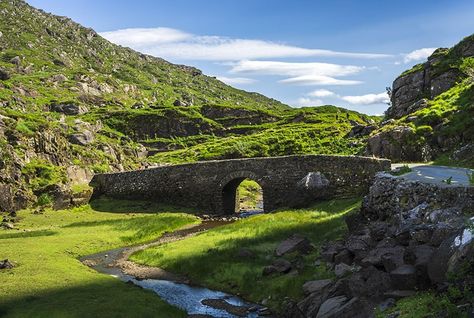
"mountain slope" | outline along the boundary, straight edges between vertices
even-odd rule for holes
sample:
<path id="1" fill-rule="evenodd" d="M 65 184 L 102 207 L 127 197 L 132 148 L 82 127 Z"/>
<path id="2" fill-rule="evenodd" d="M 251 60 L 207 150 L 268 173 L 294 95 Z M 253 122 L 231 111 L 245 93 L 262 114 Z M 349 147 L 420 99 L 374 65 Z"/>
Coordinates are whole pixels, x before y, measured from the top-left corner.
<path id="1" fill-rule="evenodd" d="M 401 74 L 394 82 L 391 92 L 391 106 L 387 111 L 383 127 L 374 132 L 368 142 L 367 153 L 389 158 L 398 161 L 425 161 L 436 160 L 441 163 L 474 166 L 474 34 L 465 38 L 453 47 L 449 49 L 439 48 L 428 58 L 427 62 L 419 64 Z"/>
<path id="2" fill-rule="evenodd" d="M 196 68 L 175 64 L 115 45 L 102 38 L 93 30 L 85 28 L 65 17 L 58 17 L 33 8 L 21 0 L 0 0 L 0 210 L 11 211 L 33 204 L 48 205 L 60 208 L 83 202 L 91 195 L 87 184 L 93 173 L 143 168 L 153 165 L 211 159 L 284 155 L 298 153 L 332 153 L 357 154 L 363 146 L 369 130 L 362 131 L 360 127 L 374 123 L 369 116 L 334 107 L 294 109 L 265 96 L 236 89 L 204 74 Z"/>

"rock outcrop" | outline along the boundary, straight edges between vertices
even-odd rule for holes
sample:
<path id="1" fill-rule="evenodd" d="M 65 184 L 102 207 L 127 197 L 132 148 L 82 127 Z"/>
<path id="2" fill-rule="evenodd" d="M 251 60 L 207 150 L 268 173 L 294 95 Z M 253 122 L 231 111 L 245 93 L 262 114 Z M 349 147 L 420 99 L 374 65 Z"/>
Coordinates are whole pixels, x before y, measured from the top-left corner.
<path id="1" fill-rule="evenodd" d="M 374 308 L 383 308 L 388 304 L 393 304 L 395 299 L 411 296 L 420 290 L 445 286 L 448 282 L 465 291 L 472 290 L 472 285 L 474 258 L 474 231 L 466 212 L 474 211 L 474 187 L 445 187 L 438 185 L 407 181 L 402 178 L 380 173 L 377 177 L 368 194 L 364 199 L 360 214 L 346 216 L 349 232 L 343 240 L 327 243 L 321 250 L 320 259 L 335 271 L 336 280 L 307 281 L 302 287 L 306 297 L 298 303 L 290 303 L 286 316 L 291 317 L 360 317 L 373 317 Z M 447 279 L 453 274 L 463 277 L 453 281 Z"/>

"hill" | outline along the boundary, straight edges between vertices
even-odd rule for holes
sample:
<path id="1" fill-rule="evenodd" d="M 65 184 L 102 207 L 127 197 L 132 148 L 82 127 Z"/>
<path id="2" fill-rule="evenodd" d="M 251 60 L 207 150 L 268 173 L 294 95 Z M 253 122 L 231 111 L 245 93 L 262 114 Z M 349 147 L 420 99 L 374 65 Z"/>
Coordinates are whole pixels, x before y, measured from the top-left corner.
<path id="1" fill-rule="evenodd" d="M 282 155 L 304 153 L 323 153 L 356 154 L 362 149 L 369 130 L 361 131 L 360 126 L 373 124 L 373 119 L 368 116 L 331 106 L 315 108 L 295 109 L 260 94 L 247 92 L 229 86 L 193 67 L 178 65 L 110 43 L 91 29 L 83 27 L 66 17 L 55 16 L 34 8 L 20 0 L 0 0 L 0 210 L 15 210 L 32 204 L 49 205 L 59 208 L 82 203 L 90 194 L 87 184 L 93 173 L 142 168 L 154 165 L 210 159 Z"/>
<path id="2" fill-rule="evenodd" d="M 438 49 L 423 63 L 417 65 L 401 74 L 393 83 L 391 91 L 391 106 L 386 113 L 386 117 L 380 129 L 373 132 L 368 142 L 367 153 L 389 158 L 398 161 L 427 161 L 434 160 L 442 164 L 454 164 L 474 167 L 474 34 L 465 38 L 453 47 L 449 49 L 443 48 Z"/>

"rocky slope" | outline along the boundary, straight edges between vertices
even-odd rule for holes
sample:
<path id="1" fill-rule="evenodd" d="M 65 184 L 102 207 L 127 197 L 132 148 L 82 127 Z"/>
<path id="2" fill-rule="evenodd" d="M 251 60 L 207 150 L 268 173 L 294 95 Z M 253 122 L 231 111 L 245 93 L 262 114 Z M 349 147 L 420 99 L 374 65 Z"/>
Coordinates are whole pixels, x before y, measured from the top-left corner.
<path id="1" fill-rule="evenodd" d="M 419 64 L 399 76 L 393 83 L 391 91 L 391 106 L 387 111 L 383 127 L 373 133 L 368 142 L 367 153 L 378 156 L 390 158 L 396 161 L 427 161 L 437 159 L 441 157 L 453 161 L 461 161 L 465 164 L 472 166 L 474 162 L 474 149 L 473 145 L 474 133 L 473 117 L 474 105 L 474 34 L 467 37 L 450 49 L 441 48 L 436 50 L 425 63 Z"/>
<path id="2" fill-rule="evenodd" d="M 347 138 L 352 128 L 374 123 L 370 117 L 334 107 L 310 108 L 295 110 L 277 101 L 258 94 L 238 90 L 204 74 L 196 68 L 174 64 L 115 45 L 102 38 L 93 30 L 83 27 L 66 17 L 55 16 L 34 8 L 20 0 L 0 0 L 0 211 L 11 211 L 33 204 L 51 204 L 58 208 L 86 201 L 89 194 L 87 183 L 93 173 L 134 169 L 151 165 L 200 160 L 316 152 L 355 154 L 363 147 L 368 132 L 358 132 Z"/>

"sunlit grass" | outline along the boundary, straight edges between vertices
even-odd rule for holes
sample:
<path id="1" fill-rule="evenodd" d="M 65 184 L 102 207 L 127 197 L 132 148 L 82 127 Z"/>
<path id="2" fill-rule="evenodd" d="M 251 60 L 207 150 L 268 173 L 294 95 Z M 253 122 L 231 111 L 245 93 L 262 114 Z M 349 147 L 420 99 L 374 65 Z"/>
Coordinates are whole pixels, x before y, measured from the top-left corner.
<path id="1" fill-rule="evenodd" d="M 15 317 L 140 317 L 177 317 L 184 316 L 182 312 L 164 303 L 155 295 L 150 292 L 128 286 L 116 279 L 96 272 L 81 264 L 78 257 L 117 247 L 151 240 L 168 231 L 172 231 L 189 223 L 197 222 L 193 216 L 180 213 L 140 214 L 125 214 L 98 212 L 87 206 L 70 210 L 60 211 L 46 210 L 44 214 L 34 214 L 30 211 L 19 211 L 20 222 L 16 225 L 20 230 L 0 231 L 0 259 L 9 259 L 17 264 L 14 269 L 0 272 L 0 316 Z M 107 205 L 102 202 L 102 209 Z"/>
<path id="2" fill-rule="evenodd" d="M 188 275 L 193 282 L 213 288 L 240 294 L 252 301 L 261 301 L 265 298 L 271 297 L 269 305 L 278 310 L 281 305 L 282 300 L 286 297 L 297 299 L 302 297 L 302 285 L 306 280 L 325 278 L 333 275 L 323 266 L 314 266 L 314 262 L 319 252 L 317 248 L 313 253 L 303 257 L 297 256 L 304 265 L 296 276 L 290 275 L 262 277 L 262 271 L 263 267 L 270 264 L 275 257 L 274 250 L 280 241 L 295 233 L 301 234 L 307 237 L 318 247 L 323 241 L 337 238 L 346 230 L 343 216 L 348 213 L 357 209 L 360 203 L 359 199 L 347 199 L 343 200 L 324 202 L 316 205 L 309 209 L 289 210 L 269 214 L 259 215 L 225 226 L 213 229 L 205 233 L 182 241 L 171 243 L 141 251 L 132 256 L 132 260 L 145 264 L 162 267 L 174 272 Z M 250 258 L 239 258 L 237 255 L 240 248 L 245 248 L 253 252 L 255 256 Z"/>

